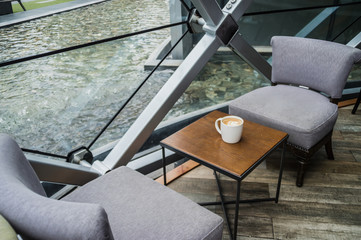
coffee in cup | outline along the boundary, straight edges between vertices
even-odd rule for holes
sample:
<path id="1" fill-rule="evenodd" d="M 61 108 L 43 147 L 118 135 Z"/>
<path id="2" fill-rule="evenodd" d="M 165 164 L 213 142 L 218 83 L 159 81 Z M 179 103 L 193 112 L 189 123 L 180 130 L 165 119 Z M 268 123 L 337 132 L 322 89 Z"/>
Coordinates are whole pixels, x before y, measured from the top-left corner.
<path id="1" fill-rule="evenodd" d="M 243 129 L 244 120 L 241 118 L 237 116 L 225 116 L 227 117 L 220 118 L 215 121 L 215 126 L 217 130 L 221 135 L 223 141 L 227 143 L 236 143 L 240 141 L 242 135 Z M 219 125 L 219 121 L 220 123 L 220 128 Z"/>
<path id="2" fill-rule="evenodd" d="M 230 116 L 232 117 L 226 118 L 224 118 L 222 122 L 226 125 L 229 126 L 238 126 L 243 124 L 243 120 Z"/>

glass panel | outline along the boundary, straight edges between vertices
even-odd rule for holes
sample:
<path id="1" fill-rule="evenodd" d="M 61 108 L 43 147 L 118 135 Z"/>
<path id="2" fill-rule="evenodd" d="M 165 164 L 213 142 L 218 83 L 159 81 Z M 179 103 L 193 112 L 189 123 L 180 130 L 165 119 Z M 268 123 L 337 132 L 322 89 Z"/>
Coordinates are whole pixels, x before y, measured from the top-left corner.
<path id="1" fill-rule="evenodd" d="M 88 145 L 122 105 L 149 72 L 144 70 L 144 64 L 149 55 L 170 35 L 168 29 L 69 52 L 49 57 L 1 68 L 0 77 L 2 81 L 0 91 L 2 97 L 0 101 L 0 127 L 2 131 L 14 135 L 22 147 L 66 155 L 70 150 L 81 145 Z M 127 33 L 158 26 L 169 23 L 168 2 L 162 0 L 137 2 L 128 0 L 115 0 L 17 25 L 0 29 L 0 61 L 17 58 Z M 231 52 L 224 52 L 213 57 L 174 106 L 165 119 L 173 118 L 203 108 L 228 101 L 252 90 L 270 83 Z M 274 35 L 295 35 L 325 9 L 317 9 L 247 16 L 240 19 L 240 31 L 250 44 L 269 47 L 270 38 Z M 104 145 L 121 137 L 175 70 L 157 71 L 93 147 L 93 149 Z M 315 37 L 323 39 L 335 37 L 337 41 L 344 42 L 351 39 L 360 28 L 360 22 L 356 20 L 361 9 L 354 7 L 342 7 L 314 29 L 308 37 Z M 279 0 L 275 1 L 256 0 L 248 12 L 256 12 L 334 4 L 334 0 L 312 1 Z M 360 79 L 360 69 L 355 69 L 351 75 L 351 79 Z M 361 2 L 361 1 L 338 1 L 342 3 L 353 2 Z M 219 0 L 220 5 L 228 2 Z"/>
<path id="2" fill-rule="evenodd" d="M 327 11 L 323 8 L 309 10 L 295 11 L 291 11 L 278 13 L 255 15 L 249 15 L 242 18 L 239 22 L 239 30 L 249 43 L 256 46 L 269 46 L 271 37 L 276 35 L 297 36 L 305 26 L 308 26 L 309 33 L 300 37 L 306 37 L 334 41 L 336 37 L 336 41 L 345 44 L 353 38 L 360 30 L 360 17 L 359 13 L 361 10 L 361 4 L 341 7 L 329 15 L 330 7 Z M 324 20 L 314 24 L 310 22 L 320 17 L 320 15 L 325 16 Z"/>
<path id="3" fill-rule="evenodd" d="M 172 109 L 168 114 L 165 120 L 204 108 L 232 100 L 250 91 L 260 87 L 270 85 L 270 81 L 266 79 L 240 58 L 228 50 L 217 54 L 208 62 L 202 71 L 198 75 Z M 268 58 L 267 53 L 264 57 Z"/>
<path id="4" fill-rule="evenodd" d="M 251 5 L 246 12 L 246 14 L 250 14 L 260 12 L 266 12 L 284 10 L 288 10 L 304 8 L 319 7 L 341 4 L 356 3 L 360 3 L 361 1 L 361 0 L 320 0 L 316 1 L 312 0 L 271 0 L 273 1 L 265 0 L 254 0 Z"/>
<path id="5" fill-rule="evenodd" d="M 173 73 L 175 70 L 161 70 L 154 72 L 152 76 L 148 80 L 136 95 L 116 118 L 107 129 L 96 142 L 91 149 L 95 149 L 118 140 L 120 139 L 134 122 L 157 93 Z M 105 124 L 105 120 L 99 123 L 99 119 L 94 120 L 99 126 L 94 132 L 98 133 Z M 111 113 L 115 113 L 118 109 L 113 109 Z M 151 71 L 147 71 L 146 74 L 147 74 Z M 118 108 L 119 106 L 122 104 L 118 104 Z M 93 132 L 93 137 L 95 137 L 94 134 Z"/>
<path id="6" fill-rule="evenodd" d="M 164 25 L 169 23 L 169 12 L 167 2 L 162 0 L 142 0 L 140 5 L 138 1 L 128 0 L 114 0 L 93 5 L 35 20 L 5 28 L 0 28 L 0 62 L 11 59 L 32 55 L 63 48 L 85 43 L 106 38 Z"/>
<path id="7" fill-rule="evenodd" d="M 102 128 L 117 111 L 122 104 L 148 73 L 144 71 L 144 63 L 157 46 L 161 44 L 170 34 L 168 29 L 81 49 L 2 68 L 0 74 L 1 82 L 0 119 L 0 128 L 5 132 L 14 135 L 22 147 L 65 155 L 72 149 L 80 145 L 88 145 Z M 144 103 L 142 98 L 138 98 L 137 102 L 131 105 L 134 108 L 129 116 L 136 118 Z M 170 76 L 167 70 L 165 78 L 158 77 L 159 82 L 150 82 L 157 87 Z M 117 128 L 122 125 L 127 129 L 131 121 L 127 119 L 117 123 Z M 121 137 L 118 130 L 116 138 Z"/>
<path id="8" fill-rule="evenodd" d="M 360 16 L 361 8 L 361 4 L 358 5 L 342 7 L 338 9 L 328 18 L 313 31 L 307 36 L 311 38 L 323 39 L 331 41 L 335 41 L 344 44 L 346 44 L 361 31 L 361 14 Z"/>
<path id="9" fill-rule="evenodd" d="M 305 26 L 320 13 L 324 9 L 315 9 L 317 10 L 312 10 L 293 12 L 287 12 L 267 14 L 243 17 L 239 22 L 239 30 L 240 32 L 250 44 L 257 46 L 269 46 L 271 37 L 277 35 L 295 36 Z"/>

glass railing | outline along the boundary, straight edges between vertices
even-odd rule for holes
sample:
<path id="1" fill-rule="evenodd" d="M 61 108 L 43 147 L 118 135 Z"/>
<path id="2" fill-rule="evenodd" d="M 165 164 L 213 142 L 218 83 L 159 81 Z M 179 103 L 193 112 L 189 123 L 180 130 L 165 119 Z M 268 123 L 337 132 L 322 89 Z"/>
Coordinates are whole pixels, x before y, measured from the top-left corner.
<path id="1" fill-rule="evenodd" d="M 14 136 L 22 147 L 57 154 L 64 156 L 71 150 L 83 145 L 91 145 L 91 151 L 121 138 L 149 102 L 173 73 L 175 68 L 156 71 L 134 97 L 114 119 L 97 141 L 92 144 L 95 137 L 109 122 L 151 71 L 144 70 L 145 62 L 151 54 L 169 35 L 169 28 L 143 34 L 15 64 L 1 68 L 0 129 Z M 54 50 L 151 28 L 169 23 L 168 3 L 162 0 L 137 2 L 125 0 L 115 0 L 5 28 L 0 28 L 0 62 L 7 61 Z M 270 83 L 241 59 L 230 51 L 220 51 L 206 65 L 168 114 L 164 120 L 168 120 L 197 110 L 229 101 L 252 90 Z M 335 1 L 311 1 L 265 1 L 256 1 L 239 22 L 240 31 L 247 41 L 256 46 L 266 46 L 260 53 L 267 59 L 270 55 L 270 38 L 274 35 L 296 35 L 329 6 L 335 5 Z M 341 6 L 313 28 L 307 37 L 326 39 L 330 37 L 339 42 L 344 43 L 350 40 L 360 28 L 359 14 L 361 5 L 347 5 L 358 1 L 337 1 Z M 360 69 L 356 68 L 351 75 L 352 80 L 360 78 Z M 219 1 L 221 5 L 226 1 Z"/>
<path id="2" fill-rule="evenodd" d="M 0 29 L 0 62 L 12 59 L 41 53 L 64 48 L 125 34 L 164 25 L 169 23 L 169 12 L 167 2 L 158 0 L 154 1 L 148 0 L 143 0 L 140 5 L 139 2 L 128 0 L 113 0 L 61 13 L 11 26 Z M 152 35 L 153 41 L 157 39 L 161 41 L 166 36 L 170 36 L 168 31 Z"/>
<path id="3" fill-rule="evenodd" d="M 23 148 L 32 149 L 66 156 L 68 152 L 80 145 L 88 145 L 128 98 L 132 92 L 148 74 L 144 69 L 144 63 L 154 49 L 169 36 L 169 28 L 157 31 L 58 54 L 2 67 L 0 73 L 1 81 L 0 127 L 2 131 L 13 135 Z M 163 1 L 143 1 L 141 6 L 135 2 L 122 0 L 103 3 L 5 28 L 0 28 L 0 62 L 8 61 L 68 47 L 89 42 L 164 25 L 169 23 L 169 13 L 167 4 Z M 139 113 L 170 75 L 170 71 L 156 72 L 139 94 L 141 100 L 134 100 L 109 128 L 108 141 L 119 139 Z"/>

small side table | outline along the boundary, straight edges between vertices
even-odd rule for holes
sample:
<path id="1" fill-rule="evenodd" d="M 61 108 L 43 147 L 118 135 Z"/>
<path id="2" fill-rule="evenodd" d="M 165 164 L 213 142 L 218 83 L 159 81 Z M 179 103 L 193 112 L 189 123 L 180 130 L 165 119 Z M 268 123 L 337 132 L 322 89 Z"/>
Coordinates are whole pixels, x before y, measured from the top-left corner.
<path id="1" fill-rule="evenodd" d="M 221 199 L 221 202 L 204 203 L 199 205 L 222 205 L 231 239 L 236 239 L 237 235 L 239 204 L 241 203 L 267 201 L 273 201 L 278 202 L 282 177 L 285 146 L 289 134 L 270 128 L 245 120 L 241 142 L 234 144 L 228 144 L 222 141 L 221 137 L 214 127 L 215 119 L 229 115 L 218 111 L 214 111 L 172 135 L 161 141 L 163 156 L 163 163 L 164 183 L 166 186 L 166 164 L 164 147 L 180 155 L 195 161 L 214 170 L 217 183 Z M 271 154 L 274 150 L 283 145 L 283 150 L 281 158 L 277 189 L 275 198 L 240 200 L 240 182 Z M 225 175 L 237 181 L 236 201 L 224 201 L 221 188 L 220 182 L 216 173 L 218 172 Z M 235 213 L 234 229 L 233 234 L 231 229 L 227 212 L 225 206 L 227 204 L 235 204 L 236 208 Z"/>

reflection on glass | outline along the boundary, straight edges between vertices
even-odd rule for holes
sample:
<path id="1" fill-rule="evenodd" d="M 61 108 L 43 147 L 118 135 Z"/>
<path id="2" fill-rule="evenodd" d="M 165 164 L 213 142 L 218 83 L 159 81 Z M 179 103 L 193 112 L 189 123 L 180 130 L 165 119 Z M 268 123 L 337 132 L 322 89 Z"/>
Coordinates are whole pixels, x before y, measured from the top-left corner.
<path id="1" fill-rule="evenodd" d="M 207 107 L 226 102 L 234 99 L 250 91 L 260 87 L 265 86 L 270 84 L 269 80 L 266 79 L 241 59 L 230 51 L 227 51 L 222 54 L 217 54 L 208 62 L 204 68 L 188 88 L 172 109 L 167 115 L 166 119 L 177 116 Z"/>
<path id="2" fill-rule="evenodd" d="M 12 26 L 4 28 L 0 28 L 0 62 L 7 60 L 46 52 L 111 37 L 155 27 L 163 25 L 169 24 L 169 14 L 167 1 L 159 0 L 142 0 L 140 5 L 138 1 L 126 0 L 112 0 L 62 13 Z"/>
<path id="3" fill-rule="evenodd" d="M 88 145 L 122 105 L 149 72 L 144 70 L 144 63 L 149 56 L 169 35 L 169 29 L 129 38 L 1 68 L 0 130 L 15 136 L 22 147 L 66 155 L 70 150 L 82 145 Z M 7 28 L 0 29 L 0 61 L 3 61 L 118 35 L 170 23 L 167 2 L 162 0 L 137 2 L 128 0 L 114 0 L 103 3 L 37 20 Z M 213 57 L 167 115 L 166 120 L 200 109 L 229 101 L 252 90 L 269 84 L 269 82 L 231 52 L 224 52 Z M 243 17 L 240 21 L 240 32 L 252 45 L 269 47 L 270 38 L 274 35 L 295 35 L 324 10 L 323 8 L 294 12 L 286 12 Z M 155 73 L 96 143 L 93 149 L 104 145 L 121 137 L 172 74 L 173 70 L 155 71 Z M 347 27 L 357 16 L 361 9 L 354 11 L 355 7 L 342 7 L 313 29 L 308 37 L 325 39 L 329 37 L 343 43 L 351 38 L 360 28 L 360 20 L 356 21 L 352 26 Z M 250 11 L 274 10 L 325 4 L 330 5 L 335 1 L 325 0 L 320 2 L 308 1 L 266 1 L 256 0 Z M 355 68 L 350 75 L 350 82 L 361 77 L 360 68 Z"/>
<path id="4" fill-rule="evenodd" d="M 316 1 L 312 0 L 301 0 L 303 1 L 297 0 L 254 0 L 251 6 L 247 9 L 246 14 L 249 14 L 261 12 L 267 12 L 283 10 L 289 10 L 306 8 L 319 7 L 323 7 L 340 4 L 359 3 L 361 2 L 361 0 L 320 0 Z"/>
<path id="5" fill-rule="evenodd" d="M 143 69 L 144 62 L 154 49 L 170 34 L 166 30 L 155 33 L 147 34 L 142 37 L 134 37 L 69 52 L 10 66 L 3 68 L 0 74 L 3 81 L 1 85 L 2 97 L 0 101 L 0 126 L 3 131 L 15 135 L 23 147 L 56 153 L 64 154 L 79 145 L 87 145 L 130 95 L 132 90 L 137 87 L 147 74 Z"/>

